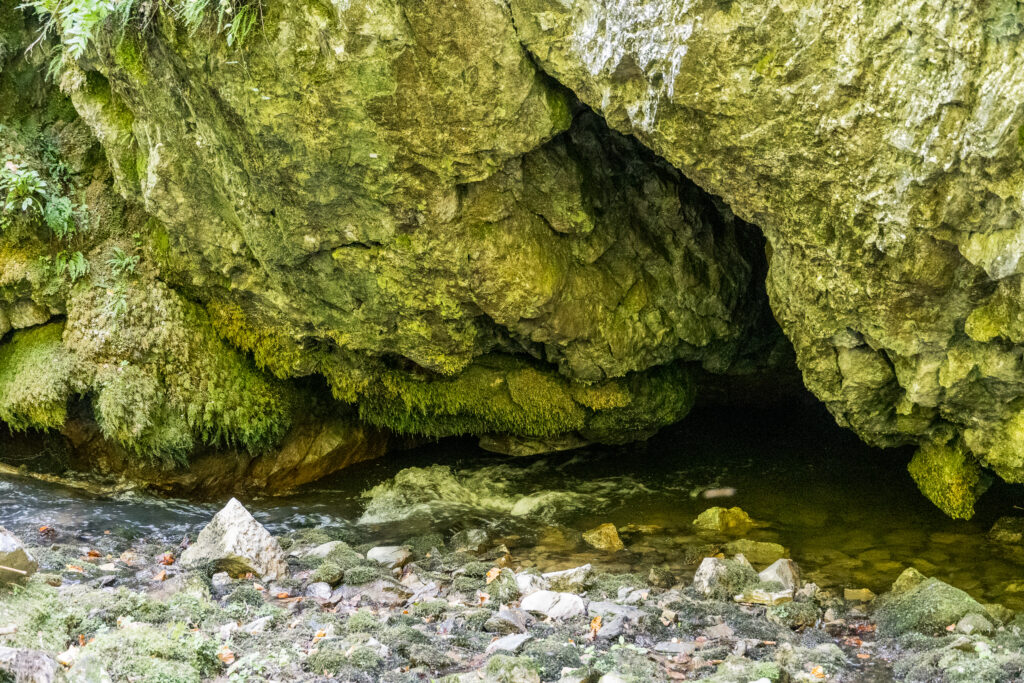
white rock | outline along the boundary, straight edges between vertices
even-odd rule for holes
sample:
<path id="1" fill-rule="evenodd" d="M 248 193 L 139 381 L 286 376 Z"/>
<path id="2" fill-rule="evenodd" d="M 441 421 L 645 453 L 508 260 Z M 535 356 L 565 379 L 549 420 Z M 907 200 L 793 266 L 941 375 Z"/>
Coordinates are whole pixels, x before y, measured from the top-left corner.
<path id="1" fill-rule="evenodd" d="M 371 549 L 366 553 L 366 558 L 377 562 L 392 569 L 404 566 L 411 559 L 412 555 L 408 549 L 402 546 L 379 546 Z"/>
<path id="2" fill-rule="evenodd" d="M 780 583 L 783 588 L 795 591 L 799 590 L 802 584 L 799 567 L 790 559 L 783 558 L 776 561 L 759 573 L 759 578 L 763 581 Z"/>
<path id="3" fill-rule="evenodd" d="M 237 577 L 250 572 L 265 579 L 283 579 L 288 572 L 284 553 L 277 540 L 259 523 L 252 516 L 240 502 L 232 498 L 201 532 L 194 543 L 181 554 L 181 564 L 187 568 L 208 561 L 214 562 L 217 568 Z"/>
<path id="4" fill-rule="evenodd" d="M 4 672 L 19 683 L 52 683 L 60 670 L 58 663 L 46 653 L 40 651 L 5 647 L 0 647 L 0 671 Z"/>
<path id="5" fill-rule="evenodd" d="M 694 576 L 693 583 L 693 587 L 698 594 L 705 596 L 711 595 L 717 588 L 721 578 L 727 573 L 728 569 L 726 564 L 722 559 L 713 557 L 705 557 L 699 566 Z"/>
<path id="6" fill-rule="evenodd" d="M 598 681 L 598 683 L 628 683 L 628 681 L 617 673 L 615 672 L 610 672 L 603 675 Z"/>
<path id="7" fill-rule="evenodd" d="M 491 643 L 486 649 L 486 653 L 501 652 L 516 653 L 521 649 L 524 644 L 532 638 L 531 634 L 523 633 L 517 633 L 504 636 Z"/>
<path id="8" fill-rule="evenodd" d="M 307 551 L 304 556 L 310 558 L 325 558 L 331 551 L 340 546 L 343 542 L 335 540 L 336 541 L 330 541 L 317 546 Z"/>
<path id="9" fill-rule="evenodd" d="M 327 582 L 316 582 L 308 585 L 305 592 L 306 596 L 318 600 L 327 601 L 331 599 L 332 595 L 332 587 Z"/>
<path id="10" fill-rule="evenodd" d="M 548 588 L 547 583 L 542 577 L 535 574 L 527 573 L 518 573 L 516 576 L 516 583 L 521 595 L 525 596 L 541 590 L 545 590 Z"/>
<path id="11" fill-rule="evenodd" d="M 590 563 L 577 567 L 555 572 L 543 573 L 542 577 L 551 589 L 559 591 L 582 591 L 592 572 L 592 566 Z"/>
<path id="12" fill-rule="evenodd" d="M 520 606 L 526 611 L 538 613 L 553 619 L 566 619 L 586 613 L 586 605 L 582 598 L 574 594 L 543 590 L 532 593 L 523 599 Z"/>
<path id="13" fill-rule="evenodd" d="M 8 531 L 4 527 L 0 527 L 0 568 L 0 584 L 21 581 L 36 572 L 38 568 L 38 564 L 24 546 L 20 539 Z"/>

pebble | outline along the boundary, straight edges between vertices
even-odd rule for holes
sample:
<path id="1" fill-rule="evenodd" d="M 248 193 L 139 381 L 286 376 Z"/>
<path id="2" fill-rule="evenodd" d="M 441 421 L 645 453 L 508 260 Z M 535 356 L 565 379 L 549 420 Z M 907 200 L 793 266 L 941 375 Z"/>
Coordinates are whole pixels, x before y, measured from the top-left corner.
<path id="1" fill-rule="evenodd" d="M 657 652 L 662 654 L 677 655 L 691 655 L 696 649 L 696 645 L 692 642 L 661 641 L 655 644 L 653 649 Z"/>

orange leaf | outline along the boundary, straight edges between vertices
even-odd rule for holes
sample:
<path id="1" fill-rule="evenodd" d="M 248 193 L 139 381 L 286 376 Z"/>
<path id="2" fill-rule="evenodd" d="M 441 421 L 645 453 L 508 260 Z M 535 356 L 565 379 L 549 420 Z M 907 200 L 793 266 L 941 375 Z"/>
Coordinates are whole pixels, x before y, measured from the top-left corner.
<path id="1" fill-rule="evenodd" d="M 160 565 L 168 566 L 174 564 L 175 559 L 172 553 L 168 552 L 164 553 L 160 561 Z"/>
<path id="2" fill-rule="evenodd" d="M 84 647 L 86 643 L 84 636 L 85 635 L 79 634 L 78 638 L 80 647 Z"/>
<path id="3" fill-rule="evenodd" d="M 825 679 L 826 675 L 822 668 L 820 666 L 816 666 L 811 670 L 811 674 L 816 678 L 821 679 Z"/>
<path id="4" fill-rule="evenodd" d="M 956 624 L 951 624 L 945 627 L 945 629 L 949 632 L 951 632 L 955 630 L 956 626 Z"/>
<path id="5" fill-rule="evenodd" d="M 80 573 L 84 573 L 84 569 L 82 567 L 75 565 L 67 565 L 65 570 Z"/>
<path id="6" fill-rule="evenodd" d="M 486 577 L 486 583 L 489 584 L 493 582 L 500 574 L 501 571 L 499 567 L 494 567 L 487 572 Z"/>
<path id="7" fill-rule="evenodd" d="M 590 636 L 591 640 L 595 639 L 599 630 L 601 629 L 602 625 L 602 618 L 599 614 L 591 619 L 590 626 Z"/>
<path id="8" fill-rule="evenodd" d="M 154 581 L 160 582 L 165 581 L 167 577 L 167 573 L 166 570 L 161 570 L 156 576 L 155 574 Z"/>
<path id="9" fill-rule="evenodd" d="M 257 583 L 254 583 L 253 586 L 256 591 L 263 591 L 265 590 L 264 586 L 261 585 Z"/>
<path id="10" fill-rule="evenodd" d="M 95 549 L 91 549 L 87 551 L 87 556 L 91 558 L 97 558 L 101 557 L 101 553 Z"/>
<path id="11" fill-rule="evenodd" d="M 234 653 L 225 646 L 223 646 L 217 655 L 218 659 L 223 663 L 227 665 L 235 661 L 235 657 Z"/>
<path id="12" fill-rule="evenodd" d="M 44 525 L 40 526 L 38 530 L 40 534 L 41 533 L 44 534 L 50 531 L 51 527 Z"/>
<path id="13" fill-rule="evenodd" d="M 857 658 L 862 659 L 870 659 L 871 655 L 866 653 L 857 653 Z"/>
<path id="14" fill-rule="evenodd" d="M 289 593 L 285 592 L 281 592 L 276 595 L 277 600 L 278 599 L 286 599 L 289 597 Z"/>

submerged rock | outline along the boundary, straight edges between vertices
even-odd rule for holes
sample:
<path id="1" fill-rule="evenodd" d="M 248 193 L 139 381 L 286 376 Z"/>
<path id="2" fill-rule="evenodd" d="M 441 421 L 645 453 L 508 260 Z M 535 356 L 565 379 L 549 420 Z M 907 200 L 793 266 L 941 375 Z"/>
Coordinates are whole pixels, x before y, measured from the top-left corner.
<path id="1" fill-rule="evenodd" d="M 366 555 L 366 559 L 374 561 L 391 569 L 402 567 L 411 560 L 412 554 L 408 549 L 402 546 L 378 546 L 367 551 Z"/>
<path id="2" fill-rule="evenodd" d="M 781 545 L 776 543 L 743 539 L 729 542 L 725 546 L 725 552 L 736 555 L 741 554 L 751 562 L 761 565 L 769 565 L 784 557 L 789 552 Z"/>
<path id="3" fill-rule="evenodd" d="M 610 523 L 606 523 L 583 533 L 583 540 L 589 545 L 597 549 L 612 552 L 623 550 L 625 546 L 619 536 L 615 525 Z"/>
<path id="4" fill-rule="evenodd" d="M 988 538 L 993 542 L 1011 545 L 1020 545 L 1024 544 L 1024 517 L 1002 517 L 996 521 L 988 533 Z"/>
<path id="5" fill-rule="evenodd" d="M 694 527 L 700 530 L 728 534 L 741 534 L 745 533 L 755 526 L 754 520 L 743 510 L 739 507 L 725 508 L 716 506 L 705 510 L 693 521 Z"/>
<path id="6" fill-rule="evenodd" d="M 21 541 L 13 534 L 4 528 L 0 526 L 0 584 L 24 581 L 38 570 L 38 564 Z"/>
<path id="7" fill-rule="evenodd" d="M 236 577 L 249 573 L 267 579 L 283 579 L 287 574 L 287 564 L 284 553 L 278 542 L 248 511 L 237 499 L 232 498 L 201 532 L 194 542 L 182 554 L 180 560 L 184 566 L 194 566 L 204 562 L 211 562 L 218 570 L 225 571 Z"/>

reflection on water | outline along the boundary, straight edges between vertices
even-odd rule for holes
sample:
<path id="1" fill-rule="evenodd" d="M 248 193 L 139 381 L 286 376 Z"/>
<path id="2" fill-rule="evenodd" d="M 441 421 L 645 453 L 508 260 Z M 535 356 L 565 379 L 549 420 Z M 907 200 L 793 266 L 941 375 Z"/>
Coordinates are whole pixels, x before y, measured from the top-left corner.
<path id="1" fill-rule="evenodd" d="M 421 533 L 479 529 L 508 546 L 518 561 L 548 570 L 592 562 L 612 570 L 646 572 L 654 565 L 666 567 L 685 580 L 701 555 L 716 551 L 721 539 L 697 536 L 690 523 L 699 512 L 713 505 L 740 506 L 764 525 L 747 534 L 748 538 L 782 543 L 818 585 L 867 587 L 880 592 L 908 565 L 939 577 L 986 601 L 999 601 L 1014 609 L 1024 609 L 1024 551 L 987 542 L 984 534 L 998 516 L 1019 514 L 1020 487 L 996 486 L 982 501 L 974 521 L 950 521 L 919 494 L 905 471 L 908 451 L 869 449 L 822 414 L 755 416 L 701 412 L 644 444 L 590 448 L 567 454 L 520 459 L 485 454 L 468 442 L 448 441 L 382 461 L 357 466 L 290 498 L 247 501 L 257 517 L 276 533 L 317 525 L 341 525 L 366 542 L 398 542 Z M 175 540 L 202 527 L 217 506 L 140 497 L 99 498 L 25 480 L 0 481 L 0 523 L 18 529 L 46 525 L 87 534 L 111 530 L 116 534 Z M 607 521 L 620 527 L 627 550 L 612 554 L 590 549 L 579 533 Z M 717 489 L 728 497 L 707 499 L 706 490 Z"/>

